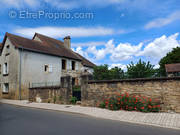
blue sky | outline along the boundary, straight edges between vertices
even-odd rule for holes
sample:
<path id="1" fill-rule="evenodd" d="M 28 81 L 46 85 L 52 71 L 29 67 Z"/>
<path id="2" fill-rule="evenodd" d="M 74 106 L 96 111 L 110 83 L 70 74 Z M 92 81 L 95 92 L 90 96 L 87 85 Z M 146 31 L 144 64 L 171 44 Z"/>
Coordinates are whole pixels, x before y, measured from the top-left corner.
<path id="1" fill-rule="evenodd" d="M 1 0 L 0 3 L 1 7 L 0 12 L 0 40 L 2 42 L 5 32 L 7 32 L 31 38 L 35 32 L 47 35 L 61 40 L 65 36 L 70 35 L 72 39 L 72 48 L 77 52 L 89 59 L 98 65 L 103 64 L 109 64 L 110 67 L 118 66 L 125 69 L 127 64 L 128 64 L 132 61 L 137 62 L 140 58 L 146 61 L 149 61 L 157 67 L 159 60 L 175 47 L 180 46 L 180 0 L 89 0 L 15 0 Z"/>

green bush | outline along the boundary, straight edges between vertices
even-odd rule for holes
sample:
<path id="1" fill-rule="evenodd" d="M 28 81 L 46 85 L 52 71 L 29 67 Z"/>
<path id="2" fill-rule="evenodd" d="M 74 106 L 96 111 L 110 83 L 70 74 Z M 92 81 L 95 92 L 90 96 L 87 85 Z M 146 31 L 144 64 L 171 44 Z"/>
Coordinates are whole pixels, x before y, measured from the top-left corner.
<path id="1" fill-rule="evenodd" d="M 75 97 L 71 97 L 70 102 L 72 104 L 76 104 L 76 103 L 78 99 Z"/>
<path id="2" fill-rule="evenodd" d="M 53 99 L 54 105 L 56 102 L 56 96 L 54 96 Z"/>
<path id="3" fill-rule="evenodd" d="M 100 108 L 106 108 L 106 104 L 103 102 L 102 101 L 99 105 Z"/>
<path id="4" fill-rule="evenodd" d="M 99 106 L 99 107 L 104 108 L 106 108 L 112 110 L 123 110 L 132 111 L 149 112 L 159 112 L 160 110 L 160 104 L 157 102 L 152 101 L 152 99 L 149 99 L 145 97 L 137 96 L 129 96 L 129 94 L 127 93 L 123 94 L 119 95 L 121 94 L 119 94 L 113 97 L 108 98 L 103 101 Z"/>

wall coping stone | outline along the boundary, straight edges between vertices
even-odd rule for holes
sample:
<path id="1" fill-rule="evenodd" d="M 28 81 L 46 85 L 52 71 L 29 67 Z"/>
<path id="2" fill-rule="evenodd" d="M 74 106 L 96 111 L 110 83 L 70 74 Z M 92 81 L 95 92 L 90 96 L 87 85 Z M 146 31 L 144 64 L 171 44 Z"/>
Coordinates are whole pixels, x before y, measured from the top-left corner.
<path id="1" fill-rule="evenodd" d="M 88 81 L 88 84 L 97 83 L 111 83 L 126 82 L 143 82 L 147 81 L 145 82 L 150 81 L 161 81 L 176 80 L 180 80 L 180 77 L 161 77 L 157 78 L 142 78 L 128 79 L 113 80 L 94 80 Z"/>
<path id="2" fill-rule="evenodd" d="M 58 86 L 46 86 L 44 87 L 37 87 L 29 88 L 30 90 L 37 89 L 59 89 L 64 87 Z"/>

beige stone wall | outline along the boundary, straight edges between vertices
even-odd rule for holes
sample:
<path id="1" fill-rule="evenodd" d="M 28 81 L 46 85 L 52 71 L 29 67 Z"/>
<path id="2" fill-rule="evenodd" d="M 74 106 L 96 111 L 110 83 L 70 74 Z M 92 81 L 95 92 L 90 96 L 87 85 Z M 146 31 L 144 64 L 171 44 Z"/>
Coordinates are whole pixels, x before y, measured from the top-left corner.
<path id="1" fill-rule="evenodd" d="M 138 79 L 130 80 L 110 81 L 89 81 L 89 83 L 82 87 L 82 103 L 83 105 L 94 106 L 98 103 L 102 101 L 102 99 L 107 97 L 112 96 L 118 93 L 122 93 L 127 92 L 132 95 L 139 95 L 148 97 L 153 99 L 157 99 L 161 102 L 162 111 L 166 111 L 171 110 L 176 112 L 180 112 L 180 77 L 175 77 L 177 78 L 169 78 L 149 79 Z"/>
<path id="2" fill-rule="evenodd" d="M 60 88 L 40 88 L 30 89 L 29 92 L 29 100 L 35 102 L 45 102 L 54 103 L 54 98 L 56 99 L 55 102 L 56 103 L 61 103 L 59 104 L 67 103 L 65 104 L 69 103 L 69 99 L 72 97 L 72 93 L 71 89 L 70 92 L 67 88 L 63 88 L 59 87 Z"/>

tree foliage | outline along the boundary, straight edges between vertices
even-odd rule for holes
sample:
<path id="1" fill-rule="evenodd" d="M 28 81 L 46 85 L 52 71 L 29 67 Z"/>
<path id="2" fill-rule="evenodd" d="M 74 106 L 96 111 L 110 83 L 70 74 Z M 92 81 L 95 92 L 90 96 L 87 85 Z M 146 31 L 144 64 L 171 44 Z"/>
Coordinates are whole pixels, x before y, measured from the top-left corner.
<path id="1" fill-rule="evenodd" d="M 167 55 L 161 59 L 159 63 L 160 67 L 159 71 L 160 71 L 161 76 L 166 76 L 165 65 L 166 64 L 180 63 L 180 47 L 176 47 L 178 48 L 174 48 L 171 52 L 167 53 Z"/>
<path id="2" fill-rule="evenodd" d="M 154 65 L 151 65 L 149 61 L 147 63 L 143 61 L 141 61 L 141 58 L 137 64 L 135 64 L 132 62 L 128 65 L 127 66 L 127 77 L 130 78 L 144 78 L 153 77 L 155 72 L 154 68 L 153 70 Z"/>
<path id="3" fill-rule="evenodd" d="M 93 74 L 95 80 L 107 80 L 118 79 L 122 79 L 124 77 L 124 73 L 122 69 L 117 67 L 110 69 L 108 69 L 108 65 L 104 64 L 106 65 L 102 65 L 94 67 L 94 71 Z"/>

